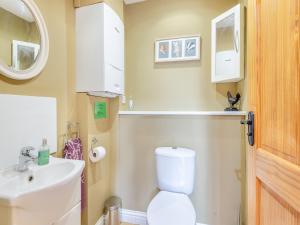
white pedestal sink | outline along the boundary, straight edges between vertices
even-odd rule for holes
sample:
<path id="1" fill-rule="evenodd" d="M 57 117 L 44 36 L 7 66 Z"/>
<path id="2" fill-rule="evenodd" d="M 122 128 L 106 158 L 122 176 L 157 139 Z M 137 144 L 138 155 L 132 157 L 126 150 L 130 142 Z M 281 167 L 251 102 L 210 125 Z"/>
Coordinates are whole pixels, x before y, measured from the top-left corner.
<path id="1" fill-rule="evenodd" d="M 51 157 L 49 165 L 43 166 L 31 165 L 28 171 L 24 172 L 17 172 L 12 168 L 0 171 L 0 225 L 80 225 L 81 201 L 81 176 L 84 166 L 84 161 L 60 159 Z"/>

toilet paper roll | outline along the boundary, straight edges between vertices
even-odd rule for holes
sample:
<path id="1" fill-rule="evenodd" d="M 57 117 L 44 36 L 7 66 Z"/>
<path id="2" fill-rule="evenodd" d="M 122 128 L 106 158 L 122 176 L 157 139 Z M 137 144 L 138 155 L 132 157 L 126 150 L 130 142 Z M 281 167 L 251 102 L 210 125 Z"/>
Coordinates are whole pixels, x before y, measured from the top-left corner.
<path id="1" fill-rule="evenodd" d="M 95 163 L 103 159 L 106 155 L 106 149 L 104 147 L 100 146 L 98 147 L 97 147 L 92 150 L 91 149 L 89 153 L 89 157 L 91 161 L 91 162 Z"/>

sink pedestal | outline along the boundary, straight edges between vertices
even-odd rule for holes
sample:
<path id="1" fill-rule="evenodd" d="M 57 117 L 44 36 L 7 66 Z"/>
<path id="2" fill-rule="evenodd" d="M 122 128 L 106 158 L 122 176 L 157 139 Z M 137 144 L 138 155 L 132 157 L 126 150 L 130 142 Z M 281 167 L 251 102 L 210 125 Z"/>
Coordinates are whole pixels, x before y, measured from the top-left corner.
<path id="1" fill-rule="evenodd" d="M 3 184 L 0 183 L 0 224 L 3 225 L 81 225 L 81 174 L 84 166 L 84 162 L 66 160 L 64 159 L 55 159 L 49 166 L 37 167 L 27 172 L 17 175 L 16 178 L 10 178 L 6 183 L 2 176 Z M 34 177 L 34 181 L 30 183 L 25 182 L 27 176 Z M 9 187 L 16 187 L 15 189 L 11 188 L 8 191 Z M 81 163 L 77 165 L 76 163 Z"/>
<path id="2" fill-rule="evenodd" d="M 73 182 L 73 191 L 69 188 L 61 187 L 59 191 L 62 193 L 54 193 L 49 195 L 42 196 L 44 195 L 34 197 L 30 206 L 30 207 L 23 209 L 18 207 L 18 205 L 10 207 L 0 205 L 0 211 L 1 225 L 80 225 L 81 216 L 81 193 L 80 195 L 81 186 L 80 184 L 81 180 L 77 178 L 77 182 Z M 57 198 L 54 196 L 57 195 Z"/>

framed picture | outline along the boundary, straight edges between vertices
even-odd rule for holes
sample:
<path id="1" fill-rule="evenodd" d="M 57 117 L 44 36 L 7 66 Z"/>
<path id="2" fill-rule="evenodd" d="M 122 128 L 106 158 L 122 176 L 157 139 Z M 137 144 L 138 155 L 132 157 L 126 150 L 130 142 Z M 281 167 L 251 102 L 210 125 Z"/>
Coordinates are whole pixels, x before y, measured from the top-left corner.
<path id="1" fill-rule="evenodd" d="M 12 48 L 12 65 L 15 70 L 25 70 L 30 68 L 34 63 L 39 52 L 40 46 L 39 44 L 14 40 L 13 39 Z"/>
<path id="2" fill-rule="evenodd" d="M 178 38 L 168 39 L 161 39 L 156 41 L 155 44 L 155 62 L 168 62 L 183 61 L 200 60 L 200 47 L 201 41 L 200 36 L 191 36 L 189 37 Z"/>

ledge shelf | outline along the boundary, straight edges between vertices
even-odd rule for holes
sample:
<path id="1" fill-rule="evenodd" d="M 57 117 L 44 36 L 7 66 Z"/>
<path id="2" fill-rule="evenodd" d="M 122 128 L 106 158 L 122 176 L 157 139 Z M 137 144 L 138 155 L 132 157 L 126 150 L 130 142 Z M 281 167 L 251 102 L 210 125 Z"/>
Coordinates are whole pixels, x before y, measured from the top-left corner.
<path id="1" fill-rule="evenodd" d="M 244 116 L 248 113 L 245 111 L 229 111 L 231 112 L 225 111 L 119 111 L 119 115 L 122 116 Z"/>

